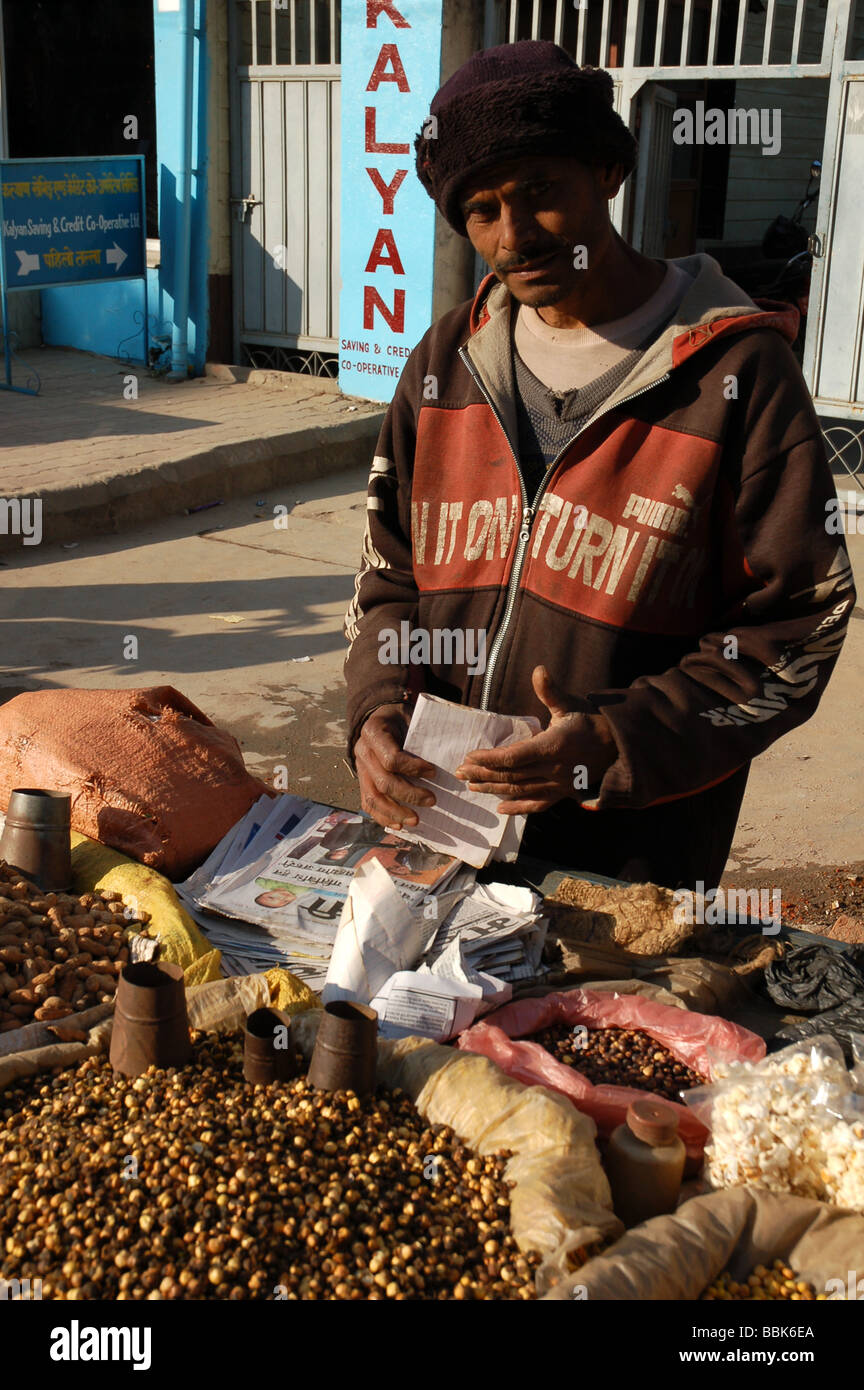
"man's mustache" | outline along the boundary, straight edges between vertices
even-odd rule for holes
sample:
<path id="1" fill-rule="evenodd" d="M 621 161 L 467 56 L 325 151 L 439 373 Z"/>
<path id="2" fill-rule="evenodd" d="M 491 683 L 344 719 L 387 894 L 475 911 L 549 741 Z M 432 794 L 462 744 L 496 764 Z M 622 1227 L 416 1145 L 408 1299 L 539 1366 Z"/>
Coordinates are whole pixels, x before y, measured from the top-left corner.
<path id="1" fill-rule="evenodd" d="M 523 254 L 518 258 L 514 258 L 496 263 L 495 269 L 497 274 L 502 275 L 515 271 L 558 253 L 569 250 L 569 243 L 559 243 L 543 248 L 536 248 L 529 254 Z"/>

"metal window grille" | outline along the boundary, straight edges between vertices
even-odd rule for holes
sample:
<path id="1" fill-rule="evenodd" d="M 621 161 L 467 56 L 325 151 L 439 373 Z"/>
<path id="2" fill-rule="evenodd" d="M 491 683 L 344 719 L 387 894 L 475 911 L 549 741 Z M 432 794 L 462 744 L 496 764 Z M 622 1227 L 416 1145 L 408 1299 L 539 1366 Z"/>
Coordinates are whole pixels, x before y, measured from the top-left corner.
<path id="1" fill-rule="evenodd" d="M 688 70 L 688 76 L 725 76 L 731 67 L 749 69 L 750 75 L 811 75 L 829 65 L 833 26 L 828 24 L 836 0 L 490 0 L 486 32 L 486 44 L 531 39 L 549 39 L 563 46 L 579 62 L 613 69 Z M 864 47 L 864 0 L 850 0 L 856 13 L 849 28 L 849 58 L 861 58 Z"/>
<path id="2" fill-rule="evenodd" d="M 340 64 L 341 0 L 239 0 L 237 7 L 239 64 L 245 67 L 289 66 L 294 67 L 336 66 Z"/>

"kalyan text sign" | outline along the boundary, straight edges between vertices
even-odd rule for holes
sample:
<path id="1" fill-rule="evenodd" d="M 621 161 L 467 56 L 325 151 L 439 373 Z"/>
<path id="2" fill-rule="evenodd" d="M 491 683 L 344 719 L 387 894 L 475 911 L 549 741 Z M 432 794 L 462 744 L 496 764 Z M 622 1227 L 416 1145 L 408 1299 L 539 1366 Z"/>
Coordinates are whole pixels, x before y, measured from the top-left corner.
<path id="1" fill-rule="evenodd" d="M 341 282 L 339 329 L 340 388 L 345 392 L 385 402 L 391 399 L 408 355 L 431 324 L 435 208 L 416 175 L 413 140 L 429 117 L 429 105 L 440 83 L 441 0 L 357 0 L 342 7 L 341 91 L 342 113 Z"/>

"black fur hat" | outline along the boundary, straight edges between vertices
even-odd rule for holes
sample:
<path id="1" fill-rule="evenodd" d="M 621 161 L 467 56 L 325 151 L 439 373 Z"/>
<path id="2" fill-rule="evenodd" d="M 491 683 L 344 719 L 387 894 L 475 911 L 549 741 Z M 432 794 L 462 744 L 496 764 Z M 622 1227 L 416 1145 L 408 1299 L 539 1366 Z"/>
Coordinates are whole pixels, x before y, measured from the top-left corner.
<path id="1" fill-rule="evenodd" d="M 485 167 L 527 154 L 568 155 L 592 166 L 622 165 L 626 176 L 635 167 L 637 146 L 635 138 L 614 108 L 614 85 L 610 74 L 601 68 L 579 67 L 562 48 L 549 41 L 522 41 L 481 51 L 473 55 L 437 92 L 423 127 L 415 139 L 416 167 L 420 180 L 450 225 L 463 236 L 468 236 L 459 206 L 459 192 L 467 180 Z"/>

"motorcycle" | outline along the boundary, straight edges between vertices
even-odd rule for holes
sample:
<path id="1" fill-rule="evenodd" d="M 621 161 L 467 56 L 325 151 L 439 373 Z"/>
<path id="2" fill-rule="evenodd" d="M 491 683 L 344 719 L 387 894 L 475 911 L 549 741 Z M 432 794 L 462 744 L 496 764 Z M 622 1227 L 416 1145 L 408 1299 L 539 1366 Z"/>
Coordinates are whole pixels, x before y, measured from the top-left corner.
<path id="1" fill-rule="evenodd" d="M 822 166 L 820 160 L 814 160 L 810 167 L 807 189 L 790 218 L 780 214 L 771 222 L 762 239 L 763 260 L 728 271 L 729 276 L 754 299 L 767 299 L 793 304 L 799 311 L 799 331 L 792 348 L 799 360 L 803 357 L 813 257 L 809 248 L 810 236 L 802 224 L 803 214 L 817 197 Z"/>

